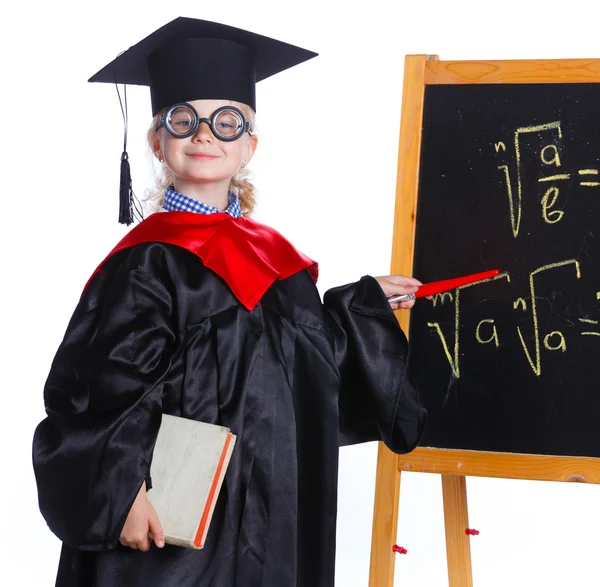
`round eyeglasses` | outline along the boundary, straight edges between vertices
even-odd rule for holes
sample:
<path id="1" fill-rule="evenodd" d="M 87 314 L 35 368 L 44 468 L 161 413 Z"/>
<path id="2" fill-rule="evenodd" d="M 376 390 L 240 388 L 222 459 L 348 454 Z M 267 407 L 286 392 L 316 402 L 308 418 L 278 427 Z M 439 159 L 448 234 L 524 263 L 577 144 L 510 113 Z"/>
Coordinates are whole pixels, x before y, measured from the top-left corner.
<path id="1" fill-rule="evenodd" d="M 201 123 L 207 123 L 215 137 L 220 140 L 228 142 L 237 140 L 246 132 L 252 134 L 250 126 L 241 110 L 232 106 L 226 106 L 219 108 L 208 118 L 200 118 L 194 107 L 187 103 L 177 103 L 172 106 L 161 116 L 158 128 L 164 126 L 168 133 L 177 138 L 186 138 L 196 133 Z"/>

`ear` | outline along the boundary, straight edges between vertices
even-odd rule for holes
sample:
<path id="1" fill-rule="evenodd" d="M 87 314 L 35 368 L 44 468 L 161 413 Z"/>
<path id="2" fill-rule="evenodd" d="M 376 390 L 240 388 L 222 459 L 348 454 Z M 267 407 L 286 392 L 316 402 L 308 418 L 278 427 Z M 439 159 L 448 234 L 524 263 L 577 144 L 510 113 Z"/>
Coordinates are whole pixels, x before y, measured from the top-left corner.
<path id="1" fill-rule="evenodd" d="M 253 157 L 258 145 L 258 137 L 255 135 L 248 135 L 247 134 L 248 138 L 245 149 L 245 154 L 244 161 L 248 164 Z"/>
<path id="2" fill-rule="evenodd" d="M 161 156 L 161 146 L 160 139 L 158 133 L 159 132 L 156 132 L 153 137 L 151 141 L 151 149 L 155 157 L 160 160 Z"/>

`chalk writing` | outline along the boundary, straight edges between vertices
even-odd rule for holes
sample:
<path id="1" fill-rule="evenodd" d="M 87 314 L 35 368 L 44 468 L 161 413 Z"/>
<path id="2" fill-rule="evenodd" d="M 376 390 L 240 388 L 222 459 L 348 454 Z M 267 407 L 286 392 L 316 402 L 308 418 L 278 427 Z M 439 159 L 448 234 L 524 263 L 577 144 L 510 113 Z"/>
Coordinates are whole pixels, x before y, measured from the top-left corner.
<path id="1" fill-rule="evenodd" d="M 521 225 L 522 206 L 524 194 L 523 179 L 522 145 L 524 134 L 539 134 L 551 131 L 556 133 L 560 140 L 563 136 L 560 120 L 543 124 L 518 128 L 514 133 L 514 146 L 516 166 L 516 196 L 512 187 L 510 165 L 504 164 L 498 166 L 498 170 L 502 171 L 509 203 L 509 211 L 512 231 L 514 239 L 518 237 Z M 559 204 L 560 189 L 556 184 L 545 191 L 540 201 L 542 219 L 546 224 L 553 225 L 563 220 L 564 210 L 556 209 Z M 540 159 L 543 165 L 558 168 L 562 166 L 559 145 L 551 143 L 542 147 L 539 152 Z M 585 168 L 577 171 L 580 180 L 579 185 L 585 187 L 600 187 L 600 181 L 591 181 L 588 176 L 599 176 L 599 169 Z M 555 173 L 537 178 L 538 184 L 564 182 L 571 179 L 572 173 Z M 506 152 L 506 147 L 503 142 L 498 142 L 494 144 L 495 153 Z"/>
<path id="2" fill-rule="evenodd" d="M 531 308 L 534 332 L 534 356 L 531 355 L 525 342 L 520 326 L 517 326 L 517 331 L 528 361 L 535 375 L 539 377 L 542 371 L 541 367 L 540 348 L 540 338 L 536 300 L 535 283 L 534 277 L 543 272 L 562 267 L 567 265 L 574 264 L 576 269 L 576 276 L 578 280 L 581 276 L 579 262 L 575 260 L 566 260 L 561 262 L 549 264 L 538 268 L 531 272 L 529 278 L 531 301 Z M 546 336 L 544 341 L 545 347 L 549 350 L 555 350 L 563 347 L 560 345 L 555 348 L 546 343 L 552 335 L 558 334 L 555 332 Z"/>
<path id="3" fill-rule="evenodd" d="M 586 175 L 599 175 L 599 169 L 583 169 L 578 171 L 578 174 L 583 176 Z M 600 182 L 596 181 L 582 181 L 578 184 L 585 187 L 593 187 L 600 186 Z"/>
<path id="4" fill-rule="evenodd" d="M 580 318 L 578 320 L 583 323 L 597 325 L 599 322 L 596 320 Z M 581 332 L 582 337 L 583 336 L 600 336 L 600 332 Z"/>
<path id="5" fill-rule="evenodd" d="M 566 352 L 567 344 L 564 334 L 556 329 L 542 337 L 540 331 L 536 292 L 536 278 L 543 273 L 569 266 L 574 266 L 576 280 L 581 278 L 580 263 L 576 260 L 570 259 L 545 265 L 533 270 L 529 275 L 529 305 L 524 297 L 517 298 L 513 303 L 513 310 L 531 313 L 533 336 L 525 337 L 523 329 L 519 324 L 516 328 L 526 359 L 535 375 L 539 377 L 542 373 L 541 352 L 541 345 L 549 351 L 557 351 Z M 436 332 L 441 342 L 443 351 L 455 378 L 460 378 L 460 293 L 462 289 L 478 285 L 485 281 L 466 285 L 454 290 L 454 317 L 453 340 L 452 349 L 443 331 L 439 322 L 429 322 L 426 324 Z M 485 318 L 478 323 L 475 329 L 475 338 L 479 344 L 493 344 L 497 349 L 500 345 L 499 335 L 494 318 Z M 510 283 L 510 274 L 503 273 L 489 281 L 504 279 Z M 581 323 L 598 325 L 598 321 L 586 318 L 580 318 Z M 600 336 L 600 332 L 585 331 L 580 335 Z M 533 345 L 526 343 L 526 338 L 533 340 Z"/>
<path id="6" fill-rule="evenodd" d="M 499 340 L 497 330 L 493 319 L 482 319 L 477 326 L 475 335 L 477 341 L 481 344 L 488 344 L 493 341 L 496 347 L 499 347 Z M 492 332 L 491 336 L 487 339 L 483 339 L 481 333 L 481 329 L 484 324 L 492 324 Z"/>
<path id="7" fill-rule="evenodd" d="M 521 222 L 522 201 L 523 195 L 521 153 L 520 143 L 522 135 L 528 133 L 539 133 L 547 131 L 553 131 L 557 132 L 559 138 L 562 138 L 561 121 L 554 121 L 546 124 L 518 128 L 514 133 L 514 144 L 516 160 L 517 184 L 517 193 L 515 199 L 511 185 L 510 171 L 508 165 L 502 165 L 498 167 L 504 174 L 509 202 L 509 210 L 513 235 L 515 238 L 518 236 Z M 560 168 L 561 164 L 558 147 L 553 143 L 542 148 L 540 155 L 541 161 L 546 165 L 553 165 Z M 565 179 L 564 174 L 545 177 L 540 181 L 553 181 L 558 178 Z M 555 202 L 559 192 L 556 192 L 553 202 Z M 551 151 L 551 159 L 547 154 Z M 498 153 L 497 147 L 495 152 Z"/>
<path id="8" fill-rule="evenodd" d="M 542 124 L 518 128 L 514 133 L 514 144 L 517 182 L 515 195 L 512 186 L 511 173 L 509 165 L 499 165 L 498 169 L 503 172 L 508 200 L 511 225 L 513 237 L 518 238 L 521 225 L 521 213 L 524 195 L 523 178 L 523 153 L 522 144 L 524 135 L 537 133 L 554 132 L 558 135 L 558 139 L 562 139 L 563 134 L 560 121 L 555 121 Z M 537 183 L 541 184 L 548 183 L 556 184 L 545 191 L 540 201 L 541 215 L 545 223 L 551 225 L 560 222 L 565 214 L 564 210 L 556 209 L 559 204 L 560 189 L 557 184 L 571 179 L 572 173 L 554 173 L 537 178 Z M 540 159 L 544 166 L 552 166 L 557 169 L 562 166 L 559 146 L 553 143 L 541 147 L 539 154 Z M 585 187 L 600 187 L 600 181 L 590 181 L 589 176 L 599 176 L 599 169 L 578 169 L 577 174 L 580 178 L 579 185 Z M 496 142 L 493 147 L 496 153 L 507 151 L 503 142 Z"/>
<path id="9" fill-rule="evenodd" d="M 428 322 L 427 325 L 435 330 L 439 337 L 445 354 L 453 373 L 456 378 L 460 378 L 459 351 L 459 347 L 460 331 L 459 327 L 460 321 L 460 291 L 464 289 L 482 284 L 486 282 L 499 280 L 500 279 L 505 279 L 510 283 L 510 277 L 508 273 L 503 273 L 491 279 L 488 279 L 458 287 L 455 291 L 454 300 L 454 329 L 453 333 L 454 337 L 453 356 L 450 352 L 448 344 L 439 323 L 435 322 Z"/>
<path id="10" fill-rule="evenodd" d="M 559 174 L 557 175 L 549 176 L 541 178 L 538 179 L 538 182 L 544 182 L 560 180 L 566 180 L 570 178 L 570 174 Z"/>

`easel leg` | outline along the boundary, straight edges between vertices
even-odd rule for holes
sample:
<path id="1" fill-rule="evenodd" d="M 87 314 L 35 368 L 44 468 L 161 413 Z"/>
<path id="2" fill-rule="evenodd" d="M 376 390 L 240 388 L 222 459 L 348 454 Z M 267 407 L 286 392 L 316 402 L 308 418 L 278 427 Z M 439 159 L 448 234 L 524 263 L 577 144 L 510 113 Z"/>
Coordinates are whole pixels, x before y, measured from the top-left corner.
<path id="1" fill-rule="evenodd" d="M 461 476 L 442 475 L 442 485 L 444 509 L 447 559 L 449 582 L 449 587 L 473 587 L 470 546 L 470 537 L 464 532 L 468 527 L 468 517 L 466 483 L 466 478 Z"/>
<path id="2" fill-rule="evenodd" d="M 369 587 L 393 587 L 394 581 L 394 572 L 395 554 L 392 549 L 396 536 L 398 520 L 400 481 L 400 472 L 398 466 L 398 456 L 390 451 L 383 443 L 379 441 L 373 525 L 370 566 Z"/>

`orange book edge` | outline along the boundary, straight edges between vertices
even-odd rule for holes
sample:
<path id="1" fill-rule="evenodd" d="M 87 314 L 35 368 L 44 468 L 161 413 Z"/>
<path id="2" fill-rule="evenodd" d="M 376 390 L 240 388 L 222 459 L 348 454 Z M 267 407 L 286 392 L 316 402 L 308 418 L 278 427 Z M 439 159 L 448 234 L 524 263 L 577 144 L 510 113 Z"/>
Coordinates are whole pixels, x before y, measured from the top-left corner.
<path id="1" fill-rule="evenodd" d="M 203 544 L 203 538 L 208 521 L 210 512 L 212 511 L 217 495 L 217 491 L 221 481 L 221 477 L 229 447 L 231 443 L 233 435 L 229 433 L 226 440 L 213 480 L 209 493 L 204 511 L 195 537 L 194 544 L 197 548 L 201 548 Z"/>

